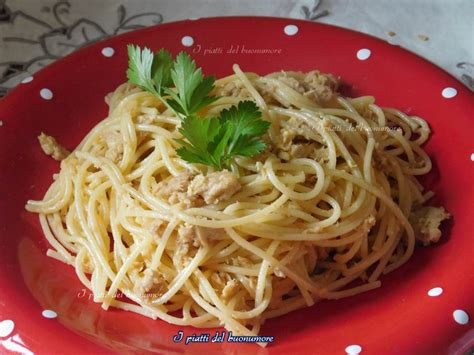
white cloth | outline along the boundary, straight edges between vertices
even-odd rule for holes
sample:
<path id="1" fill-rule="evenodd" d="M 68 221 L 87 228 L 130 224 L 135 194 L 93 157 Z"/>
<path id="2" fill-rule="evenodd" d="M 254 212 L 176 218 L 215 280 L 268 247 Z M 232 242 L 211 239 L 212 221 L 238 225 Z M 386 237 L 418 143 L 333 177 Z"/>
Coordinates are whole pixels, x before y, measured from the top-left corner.
<path id="1" fill-rule="evenodd" d="M 269 0 L 74 0 L 0 0 L 0 95 L 4 94 L 21 80 L 43 67 L 87 44 L 119 33 L 160 23 L 189 18 L 240 15 L 270 16 L 300 18 L 332 24 L 364 32 L 396 43 L 426 58 L 452 74 L 474 90 L 474 0 L 468 0 Z"/>

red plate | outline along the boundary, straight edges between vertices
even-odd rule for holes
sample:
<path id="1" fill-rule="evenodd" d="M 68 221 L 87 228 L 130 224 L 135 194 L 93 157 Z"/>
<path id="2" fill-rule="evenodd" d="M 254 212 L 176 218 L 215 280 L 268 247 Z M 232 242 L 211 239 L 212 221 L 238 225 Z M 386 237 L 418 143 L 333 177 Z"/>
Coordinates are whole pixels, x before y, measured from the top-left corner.
<path id="1" fill-rule="evenodd" d="M 462 353 L 474 340 L 474 329 L 462 310 L 474 317 L 473 192 L 474 153 L 472 115 L 474 111 L 473 96 L 463 85 L 435 66 L 411 53 L 369 36 L 335 27 L 296 20 L 269 18 L 215 18 L 167 24 L 119 36 L 83 49 L 35 74 L 33 81 L 20 85 L 0 102 L 0 197 L 0 342 L 7 351 L 33 352 L 38 354 L 107 352 L 104 348 L 128 352 L 190 352 L 285 354 L 295 353 L 344 354 L 349 345 L 359 345 L 364 354 L 409 354 Z M 424 182 L 438 194 L 435 203 L 444 205 L 454 216 L 452 224 L 446 228 L 442 243 L 432 247 L 418 249 L 410 261 L 397 271 L 383 278 L 382 288 L 347 299 L 325 302 L 267 322 L 260 333 L 275 336 L 276 342 L 264 350 L 253 344 L 214 343 L 185 345 L 171 340 L 180 327 L 117 310 L 104 311 L 84 294 L 72 268 L 45 256 L 46 244 L 36 215 L 23 211 L 26 199 L 41 197 L 51 182 L 51 175 L 59 169 L 58 164 L 41 153 L 36 137 L 44 130 L 72 149 L 88 131 L 107 114 L 104 96 L 125 80 L 127 61 L 126 46 L 130 42 L 157 50 L 163 46 L 175 53 L 186 49 L 207 72 L 222 76 L 231 73 L 232 63 L 239 63 L 244 70 L 263 74 L 284 69 L 308 71 L 315 68 L 340 75 L 351 87 L 351 95 L 374 94 L 379 105 L 392 106 L 427 119 L 434 133 L 426 148 L 434 159 L 435 169 Z M 426 293 L 437 286 L 443 289 L 441 296 L 431 297 Z M 185 326 L 185 335 L 207 331 Z M 106 46 L 114 50 L 113 56 L 105 56 L 102 51 Z M 255 50 L 267 49 L 266 53 L 250 53 Z"/>

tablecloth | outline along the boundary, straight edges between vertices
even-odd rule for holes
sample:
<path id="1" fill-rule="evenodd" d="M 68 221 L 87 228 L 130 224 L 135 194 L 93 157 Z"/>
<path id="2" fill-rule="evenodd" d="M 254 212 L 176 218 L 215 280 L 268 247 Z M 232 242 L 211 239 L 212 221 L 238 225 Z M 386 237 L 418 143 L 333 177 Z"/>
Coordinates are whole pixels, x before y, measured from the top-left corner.
<path id="1" fill-rule="evenodd" d="M 322 22 L 352 29 L 373 35 L 415 52 L 441 67 L 456 77 L 474 91 L 474 0 L 266 0 L 75 0 L 0 0 L 0 96 L 36 71 L 62 57 L 86 45 L 120 33 L 153 25 L 182 19 L 221 16 L 254 15 L 296 18 Z"/>

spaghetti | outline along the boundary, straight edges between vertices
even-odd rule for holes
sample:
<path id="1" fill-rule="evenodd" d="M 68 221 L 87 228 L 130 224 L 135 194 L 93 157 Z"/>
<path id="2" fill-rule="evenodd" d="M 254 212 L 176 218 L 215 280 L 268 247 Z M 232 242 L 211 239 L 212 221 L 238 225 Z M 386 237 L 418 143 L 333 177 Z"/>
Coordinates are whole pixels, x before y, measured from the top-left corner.
<path id="1" fill-rule="evenodd" d="M 265 138 L 268 149 L 254 158 L 237 157 L 228 171 L 213 171 L 211 167 L 186 162 L 177 156 L 180 120 L 155 96 L 129 84 L 123 84 L 105 98 L 110 107 L 109 116 L 94 127 L 73 152 L 61 162 L 61 169 L 42 201 L 27 201 L 27 210 L 38 214 L 45 235 L 51 246 L 48 255 L 74 267 L 81 282 L 94 293 L 94 302 L 101 302 L 103 308 L 116 307 L 175 324 L 208 327 L 223 325 L 235 334 L 256 336 L 264 321 L 313 304 L 319 300 L 348 297 L 380 286 L 380 276 L 399 267 L 411 257 L 418 237 L 426 244 L 439 240 L 439 223 L 448 216 L 443 209 L 422 206 L 433 194 L 425 191 L 415 177 L 430 172 L 432 162 L 421 146 L 429 138 L 430 128 L 423 119 L 393 109 L 376 106 L 373 96 L 350 98 L 336 94 L 337 80 L 332 76 L 319 73 L 281 72 L 263 76 L 243 72 L 235 65 L 234 74 L 216 81 L 215 93 L 221 97 L 205 109 L 207 115 L 213 115 L 243 100 L 253 100 L 272 126 Z M 118 290 L 128 297 L 126 301 L 116 298 Z M 415 209 L 428 212 L 417 216 L 411 212 Z"/>

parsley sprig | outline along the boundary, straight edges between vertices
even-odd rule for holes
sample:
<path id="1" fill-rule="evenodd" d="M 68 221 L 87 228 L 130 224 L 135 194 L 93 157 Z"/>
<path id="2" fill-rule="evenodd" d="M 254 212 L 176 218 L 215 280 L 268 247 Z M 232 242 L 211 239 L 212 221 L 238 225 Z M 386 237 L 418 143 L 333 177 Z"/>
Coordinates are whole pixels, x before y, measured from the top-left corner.
<path id="1" fill-rule="evenodd" d="M 178 155 L 183 159 L 192 163 L 199 163 L 212 166 L 219 170 L 229 165 L 232 158 L 239 155 L 249 157 L 253 156 L 263 151 L 266 147 L 265 143 L 258 138 L 268 130 L 270 123 L 261 119 L 261 114 L 254 102 L 250 101 L 243 101 L 227 110 L 223 110 L 219 117 L 204 118 L 199 118 L 195 116 L 189 116 L 185 118 L 179 131 L 187 140 L 177 140 L 183 146 L 177 150 Z"/>
<path id="2" fill-rule="evenodd" d="M 255 103 L 251 101 L 242 101 L 238 105 L 222 111 L 218 117 L 199 117 L 198 112 L 218 99 L 218 97 L 210 95 L 214 87 L 215 78 L 211 76 L 204 76 L 201 69 L 196 67 L 195 61 L 185 52 L 179 53 L 173 62 L 172 54 L 162 48 L 155 54 L 147 48 L 128 45 L 129 65 L 127 76 L 130 82 L 159 97 L 164 104 L 178 115 L 182 119 L 180 131 L 184 139 L 176 139 L 182 145 L 176 152 L 182 159 L 192 163 L 198 163 L 208 165 L 220 170 L 227 167 L 235 156 L 242 156 L 251 157 L 263 151 L 266 147 L 265 143 L 259 138 L 268 131 L 270 123 L 261 119 L 262 115 Z"/>

